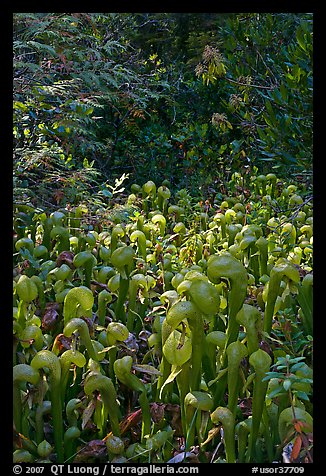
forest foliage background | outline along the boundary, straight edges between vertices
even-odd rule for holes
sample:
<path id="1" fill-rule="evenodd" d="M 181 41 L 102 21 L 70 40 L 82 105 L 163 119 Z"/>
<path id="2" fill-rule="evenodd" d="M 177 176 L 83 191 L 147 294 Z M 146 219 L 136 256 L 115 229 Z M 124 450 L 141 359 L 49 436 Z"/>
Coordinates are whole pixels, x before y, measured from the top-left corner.
<path id="1" fill-rule="evenodd" d="M 106 200 L 121 186 L 135 182 L 141 185 L 149 179 L 159 183 L 168 178 L 172 191 L 184 187 L 204 197 L 208 192 L 219 193 L 234 171 L 246 174 L 274 172 L 278 175 L 311 183 L 312 163 L 312 40 L 312 14 L 303 13 L 14 13 L 14 201 L 50 208 L 97 198 Z"/>

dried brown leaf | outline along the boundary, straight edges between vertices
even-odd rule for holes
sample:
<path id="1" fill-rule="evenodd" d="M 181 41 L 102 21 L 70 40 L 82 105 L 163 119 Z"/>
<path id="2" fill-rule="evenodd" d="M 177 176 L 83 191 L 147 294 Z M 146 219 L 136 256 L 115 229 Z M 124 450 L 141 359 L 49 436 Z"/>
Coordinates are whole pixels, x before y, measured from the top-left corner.
<path id="1" fill-rule="evenodd" d="M 92 399 L 87 406 L 83 412 L 82 417 L 82 429 L 84 430 L 88 422 L 90 421 L 95 410 L 96 404 L 96 400 L 94 399 Z"/>
<path id="2" fill-rule="evenodd" d="M 156 423 L 158 423 L 164 418 L 164 414 L 165 404 L 159 403 L 155 403 L 155 402 L 150 405 L 150 411 L 152 420 Z"/>
<path id="3" fill-rule="evenodd" d="M 220 427 L 214 427 L 208 431 L 208 435 L 206 439 L 201 445 L 202 446 L 206 444 L 214 438 L 219 433 L 220 429 Z"/>
<path id="4" fill-rule="evenodd" d="M 74 460 L 74 463 L 82 463 L 87 462 L 94 459 L 97 461 L 107 456 L 107 450 L 105 442 L 101 440 L 92 440 L 84 447 L 79 451 Z"/>
<path id="5" fill-rule="evenodd" d="M 49 307 L 45 312 L 42 318 L 42 323 L 41 325 L 43 330 L 48 331 L 52 331 L 55 326 L 59 317 L 59 314 L 57 310 L 53 307 Z"/>
<path id="6" fill-rule="evenodd" d="M 73 261 L 74 257 L 74 253 L 70 251 L 62 251 L 58 256 L 56 260 L 56 264 L 58 268 L 59 267 L 63 264 L 67 264 L 70 268 L 74 268 Z"/>

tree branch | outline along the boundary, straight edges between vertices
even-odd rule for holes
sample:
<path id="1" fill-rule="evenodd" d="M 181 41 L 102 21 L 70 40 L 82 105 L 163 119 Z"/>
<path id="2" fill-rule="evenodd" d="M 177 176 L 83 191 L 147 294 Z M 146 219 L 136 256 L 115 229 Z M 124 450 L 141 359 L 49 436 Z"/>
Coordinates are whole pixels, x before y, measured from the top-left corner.
<path id="1" fill-rule="evenodd" d="M 264 86 L 253 84 L 249 84 L 240 82 L 227 77 L 225 77 L 226 80 L 230 82 L 241 86 L 252 87 L 260 89 L 275 90 L 273 89 L 277 88 L 277 85 L 269 86 Z"/>

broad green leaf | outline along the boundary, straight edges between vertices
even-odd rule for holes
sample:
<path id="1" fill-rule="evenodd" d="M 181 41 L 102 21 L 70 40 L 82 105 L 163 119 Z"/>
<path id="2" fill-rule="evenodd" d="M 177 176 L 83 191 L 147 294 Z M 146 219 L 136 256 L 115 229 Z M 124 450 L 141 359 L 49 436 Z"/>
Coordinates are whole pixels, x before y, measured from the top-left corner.
<path id="1" fill-rule="evenodd" d="M 167 379 L 165 381 L 160 390 L 159 398 L 163 397 L 162 396 L 162 392 L 165 386 L 170 383 L 179 375 L 183 368 L 175 365 L 172 365 L 171 370 L 171 372 Z"/>
<path id="2" fill-rule="evenodd" d="M 191 339 L 187 335 L 183 334 L 177 330 L 173 330 L 170 334 L 166 340 L 163 347 L 163 353 L 166 358 L 170 364 L 174 365 L 181 366 L 190 359 L 192 351 Z"/>

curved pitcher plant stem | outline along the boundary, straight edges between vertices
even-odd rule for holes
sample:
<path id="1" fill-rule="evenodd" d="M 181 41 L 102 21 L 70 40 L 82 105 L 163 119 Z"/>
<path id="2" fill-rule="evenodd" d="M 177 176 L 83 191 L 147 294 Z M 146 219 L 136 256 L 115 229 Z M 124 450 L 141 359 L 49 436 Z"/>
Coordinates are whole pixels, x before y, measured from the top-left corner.
<path id="1" fill-rule="evenodd" d="M 245 458 L 248 445 L 248 436 L 250 432 L 250 428 L 246 420 L 242 421 L 240 421 L 236 426 L 235 430 L 237 435 L 238 459 L 238 463 L 245 463 Z"/>
<path id="2" fill-rule="evenodd" d="M 266 275 L 268 274 L 267 270 L 268 256 L 268 241 L 265 237 L 261 236 L 262 237 L 259 237 L 255 243 L 255 244 L 258 249 L 259 253 L 259 264 L 260 276 Z"/>
<path id="3" fill-rule="evenodd" d="M 166 214 L 168 203 L 169 198 L 171 197 L 171 193 L 169 189 L 169 188 L 164 185 L 161 186 L 157 188 L 157 203 L 159 208 L 163 214 Z"/>
<path id="4" fill-rule="evenodd" d="M 133 267 L 135 253 L 131 246 L 123 246 L 118 248 L 112 253 L 111 259 L 112 265 L 116 268 L 120 275 L 119 289 L 118 298 L 115 304 L 114 309 L 116 315 L 116 319 L 120 321 L 124 324 L 126 324 L 126 316 L 125 303 L 128 295 L 129 287 L 129 277 Z"/>
<path id="5" fill-rule="evenodd" d="M 87 350 L 89 357 L 96 361 L 100 361 L 101 357 L 95 349 L 91 340 L 88 327 L 86 323 L 83 319 L 77 318 L 72 318 L 66 325 L 63 330 L 63 334 L 68 337 L 71 337 L 72 334 L 77 331 L 79 332 L 81 339 Z"/>
<path id="6" fill-rule="evenodd" d="M 103 284 L 107 284 L 110 278 L 115 275 L 115 271 L 113 267 L 109 266 L 101 266 L 99 270 L 98 269 L 97 280 L 98 282 Z"/>
<path id="7" fill-rule="evenodd" d="M 42 222 L 43 232 L 42 241 L 42 245 L 46 247 L 49 252 L 51 249 L 51 231 L 53 227 L 53 223 L 52 218 L 48 217 L 46 217 Z"/>
<path id="8" fill-rule="evenodd" d="M 308 335 L 313 335 L 313 277 L 312 272 L 303 277 L 301 284 L 298 288 L 298 295 L 297 299 L 302 311 L 302 318 L 303 324 L 305 331 Z"/>
<path id="9" fill-rule="evenodd" d="M 276 191 L 276 187 L 277 179 L 276 175 L 272 173 L 270 173 L 266 175 L 266 180 L 269 194 L 273 200 L 274 197 L 275 198 Z"/>
<path id="10" fill-rule="evenodd" d="M 40 379 L 39 372 L 29 365 L 25 364 L 18 364 L 13 367 L 13 416 L 15 427 L 17 432 L 22 432 L 22 397 L 20 387 L 21 382 L 28 382 L 33 385 L 37 385 Z"/>
<path id="11" fill-rule="evenodd" d="M 222 213 L 217 213 L 214 218 L 214 221 L 218 223 L 220 225 L 221 231 L 221 235 L 222 239 L 225 239 L 227 236 L 226 223 L 226 219 L 224 214 Z"/>
<path id="12" fill-rule="evenodd" d="M 118 224 L 112 228 L 110 248 L 111 254 L 112 255 L 114 251 L 115 251 L 118 245 L 119 240 L 120 236 L 121 238 L 125 236 L 125 229 L 119 224 Z"/>
<path id="13" fill-rule="evenodd" d="M 59 358 L 61 367 L 61 388 L 62 400 L 64 404 L 65 398 L 66 390 L 69 378 L 69 374 L 71 363 L 81 368 L 86 365 L 86 359 L 83 354 L 76 350 L 69 349 L 62 353 Z"/>
<path id="14" fill-rule="evenodd" d="M 132 276 L 129 282 L 129 292 L 128 309 L 127 326 L 130 332 L 136 332 L 140 326 L 139 320 L 140 322 L 145 316 L 146 309 L 148 309 L 149 301 L 149 290 L 155 286 L 156 282 L 152 276 L 148 276 L 140 273 L 137 273 Z M 140 305 L 137 300 L 137 295 L 140 288 L 142 292 L 143 303 Z M 138 321 L 135 326 L 136 317 Z"/>
<path id="15" fill-rule="evenodd" d="M 116 436 L 120 436 L 119 418 L 118 420 L 119 413 L 119 409 L 117 401 L 117 396 L 115 388 L 110 378 L 101 374 L 90 374 L 86 379 L 84 387 L 85 394 L 89 395 L 98 390 L 100 393 L 103 406 L 101 412 L 101 424 L 99 430 L 99 437 L 103 438 L 105 435 L 108 417 L 109 417 L 112 433 Z"/>
<path id="16" fill-rule="evenodd" d="M 168 402 L 170 399 L 172 388 L 172 384 L 168 385 L 164 387 L 163 391 L 161 390 L 165 382 L 169 376 L 171 372 L 171 363 L 167 359 L 167 358 L 162 351 L 160 366 L 160 370 L 161 374 L 158 378 L 157 385 L 157 394 L 156 399 L 159 401 L 164 401 Z M 161 338 L 162 349 L 168 337 L 172 333 L 172 328 L 166 321 L 165 317 L 162 323 Z"/>
<path id="17" fill-rule="evenodd" d="M 167 323 L 167 317 L 162 322 L 162 342 L 164 342 L 162 349 L 162 359 L 160 367 L 162 378 L 160 376 L 158 385 L 159 393 L 159 400 L 170 401 L 172 389 L 173 380 L 176 379 L 180 402 L 182 423 L 185 433 L 186 429 L 184 414 L 184 406 L 183 404 L 185 396 L 190 391 L 190 363 L 192 352 L 191 338 L 186 333 L 187 327 L 184 321 L 182 324 L 182 331 L 175 329 Z M 189 301 L 185 302 L 192 305 Z M 183 307 L 183 312 L 186 310 Z M 178 314 L 179 309 L 176 314 Z"/>
<path id="18" fill-rule="evenodd" d="M 151 218 L 151 220 L 153 224 L 158 226 L 159 232 L 159 236 L 164 237 L 165 233 L 166 224 L 166 220 L 164 216 L 162 214 L 158 213 Z"/>
<path id="19" fill-rule="evenodd" d="M 248 353 L 246 346 L 239 341 L 235 341 L 228 346 L 226 350 L 228 361 L 228 371 L 227 375 L 228 389 L 228 407 L 236 417 L 236 411 L 237 403 L 241 380 L 239 374 L 242 359 L 246 357 Z"/>
<path id="20" fill-rule="evenodd" d="M 39 260 L 43 259 L 47 259 L 49 256 L 48 249 L 43 245 L 39 245 L 35 247 L 33 251 L 33 257 Z"/>
<path id="21" fill-rule="evenodd" d="M 151 418 L 149 402 L 147 396 L 147 391 L 145 386 L 137 376 L 131 373 L 132 363 L 132 357 L 127 355 L 119 359 L 114 362 L 114 369 L 117 379 L 132 390 L 140 393 L 139 400 L 142 411 L 142 422 L 141 441 L 144 442 L 145 436 L 150 434 L 151 424 Z"/>
<path id="22" fill-rule="evenodd" d="M 123 324 L 119 322 L 112 322 L 108 324 L 106 332 L 106 339 L 109 346 L 108 354 L 109 358 L 109 376 L 115 384 L 116 376 L 114 370 L 114 363 L 116 359 L 118 348 L 118 344 L 127 340 L 129 336 L 129 331 L 127 327 Z"/>
<path id="23" fill-rule="evenodd" d="M 259 349 L 259 341 L 260 343 L 259 334 L 260 328 L 262 318 L 259 310 L 255 307 L 251 305 L 245 303 L 237 314 L 236 318 L 237 322 L 245 328 L 247 344 L 249 355 Z"/>
<path id="24" fill-rule="evenodd" d="M 180 407 L 181 421 L 184 435 L 187 435 L 187 424 L 185 404 L 184 403 L 186 395 L 190 392 L 190 386 L 189 382 L 191 373 L 190 365 L 190 361 L 188 360 L 180 367 L 178 367 L 174 370 L 180 369 L 176 376 L 176 382 L 178 390 L 180 402 Z M 171 370 L 175 369 L 173 365 Z"/>
<path id="25" fill-rule="evenodd" d="M 234 224 L 230 224 L 227 226 L 228 240 L 228 248 L 234 244 L 235 237 L 239 230 L 238 226 Z"/>
<path id="26" fill-rule="evenodd" d="M 125 304 L 127 299 L 129 287 L 129 279 L 125 279 L 120 275 L 118 298 L 115 304 L 114 309 L 116 317 L 118 320 L 125 324 L 127 319 L 126 316 Z"/>
<path id="27" fill-rule="evenodd" d="M 102 260 L 102 264 L 103 266 L 107 266 L 107 264 L 110 258 L 111 254 L 111 250 L 105 246 L 104 245 L 100 245 L 98 254 L 99 254 L 100 259 Z"/>
<path id="28" fill-rule="evenodd" d="M 202 356 L 204 339 L 204 335 L 203 320 L 197 317 L 197 319 L 189 320 L 189 327 L 191 331 L 192 355 L 191 361 L 192 367 L 190 377 L 190 390 L 199 390 L 201 383 L 202 360 Z"/>
<path id="29" fill-rule="evenodd" d="M 50 232 L 50 236 L 51 240 L 56 240 L 57 244 L 56 243 L 56 248 L 57 254 L 59 254 L 64 251 L 68 251 L 70 248 L 70 244 L 69 237 L 70 239 L 70 234 L 68 229 L 60 225 L 57 225 L 52 228 Z"/>
<path id="30" fill-rule="evenodd" d="M 120 438 L 116 436 L 112 435 L 108 435 L 107 439 L 106 440 L 106 445 L 108 453 L 109 461 L 114 461 L 113 458 L 117 457 L 122 456 L 125 450 L 125 446 L 124 441 Z M 123 461 L 118 461 L 121 462 Z"/>
<path id="31" fill-rule="evenodd" d="M 266 407 L 266 404 L 264 404 L 263 411 L 262 415 L 263 431 L 265 442 L 266 449 L 269 461 L 273 461 L 274 459 L 274 451 L 273 442 L 271 434 L 271 430 L 269 422 L 269 418 Z"/>
<path id="32" fill-rule="evenodd" d="M 193 391 L 186 394 L 184 401 L 186 424 L 187 431 L 186 446 L 185 451 L 195 444 L 195 437 L 196 429 L 198 434 L 201 424 L 201 413 L 210 411 L 213 407 L 213 400 L 209 394 L 201 391 Z M 196 425 L 194 425 L 195 419 L 196 421 Z"/>
<path id="33" fill-rule="evenodd" d="M 229 344 L 237 340 L 240 325 L 236 320 L 236 315 L 241 308 L 246 297 L 247 291 L 248 276 L 245 268 L 239 260 L 227 252 L 220 255 L 211 255 L 207 262 L 207 275 L 212 283 L 218 284 L 221 278 L 227 279 L 230 285 L 228 300 L 228 322 L 226 332 L 226 340 L 221 364 L 222 368 L 227 368 L 227 357 L 226 350 Z M 224 375 L 215 386 L 214 403 L 218 405 L 222 403 L 224 391 L 227 383 L 227 375 Z"/>
<path id="34" fill-rule="evenodd" d="M 83 403 L 81 399 L 77 398 L 71 398 L 73 399 L 69 400 L 66 406 L 66 415 L 69 426 L 73 427 L 73 426 L 77 427 L 78 416 L 77 409 L 81 407 Z"/>
<path id="35" fill-rule="evenodd" d="M 147 254 L 146 243 L 146 237 L 144 233 L 140 230 L 136 230 L 131 233 L 130 238 L 130 240 L 133 244 L 133 242 L 137 242 L 138 251 L 138 255 L 144 259 L 146 261 Z"/>
<path id="36" fill-rule="evenodd" d="M 172 326 L 173 329 L 176 329 L 182 321 L 186 319 L 190 326 L 191 321 L 191 344 L 192 348 L 191 361 L 192 369 L 190 377 L 190 386 L 191 390 L 198 390 L 200 385 L 201 377 L 201 364 L 203 336 L 203 322 L 201 314 L 193 302 L 189 301 L 180 301 L 176 303 L 168 310 L 166 318 L 168 324 Z"/>
<path id="37" fill-rule="evenodd" d="M 203 357 L 204 376 L 206 377 L 206 381 L 209 382 L 214 380 L 220 368 L 220 358 L 223 352 L 225 345 L 226 340 L 226 336 L 224 332 L 220 331 L 213 331 L 206 334 L 205 341 Z M 214 391 L 214 386 L 212 386 L 212 391 Z"/>
<path id="38" fill-rule="evenodd" d="M 270 273 L 270 279 L 268 283 L 268 288 L 267 301 L 265 307 L 263 329 L 267 334 L 270 334 L 272 327 L 272 321 L 274 313 L 274 308 L 278 295 L 279 295 L 282 278 L 286 276 L 289 279 L 293 282 L 297 284 L 300 280 L 300 276 L 298 270 L 294 266 L 294 265 L 287 260 L 282 258 L 280 258 L 275 264 Z"/>
<path id="39" fill-rule="evenodd" d="M 51 218 L 54 225 L 57 226 L 64 226 L 64 223 L 66 216 L 62 211 L 56 210 L 58 211 L 55 211 L 50 214 L 50 218 Z"/>
<path id="40" fill-rule="evenodd" d="M 31 238 L 25 237 L 23 237 L 16 241 L 15 245 L 15 249 L 18 251 L 26 249 L 27 250 L 32 254 L 34 249 L 34 242 Z"/>
<path id="41" fill-rule="evenodd" d="M 82 251 L 78 253 L 77 253 L 73 259 L 73 263 L 76 268 L 84 268 L 84 285 L 88 288 L 90 288 L 93 272 L 93 268 L 97 265 L 97 261 L 94 255 L 89 251 Z"/>
<path id="42" fill-rule="evenodd" d="M 246 296 L 248 279 L 247 272 L 241 262 L 228 253 L 226 252 L 220 255 L 213 255 L 209 257 L 207 264 L 207 275 L 211 282 L 217 284 L 221 278 L 226 278 L 230 283 L 230 288 L 228 300 L 228 324 L 226 334 L 227 336 L 226 349 L 229 344 L 237 339 L 239 329 L 239 325 L 236 321 L 236 315 L 242 306 Z"/>
<path id="43" fill-rule="evenodd" d="M 13 454 L 13 463 L 33 463 L 35 459 L 35 458 L 32 453 L 25 449 L 16 449 Z"/>
<path id="44" fill-rule="evenodd" d="M 64 317 L 64 325 L 68 324 L 71 319 L 78 317 L 78 312 L 83 311 L 85 317 L 90 317 L 91 310 L 94 303 L 94 298 L 93 294 L 91 290 L 85 286 L 79 286 L 69 290 L 64 299 L 63 315 Z"/>
<path id="45" fill-rule="evenodd" d="M 144 197 L 143 204 L 143 208 L 145 212 L 149 212 L 148 207 L 149 204 L 152 208 L 155 206 L 156 194 L 156 186 L 154 182 L 150 180 L 143 185 L 142 189 L 143 199 Z M 146 199 L 148 196 L 149 202 Z"/>
<path id="46" fill-rule="evenodd" d="M 99 293 L 98 298 L 98 308 L 97 312 L 98 318 L 98 324 L 101 326 L 105 326 L 106 308 L 108 303 L 109 304 L 112 300 L 112 294 L 108 292 L 108 291 L 104 289 Z"/>
<path id="47" fill-rule="evenodd" d="M 51 401 L 47 400 L 43 400 L 37 407 L 35 413 L 35 434 L 36 442 L 37 444 L 41 443 L 44 439 L 44 415 L 45 415 L 51 412 Z"/>
<path id="48" fill-rule="evenodd" d="M 63 425 L 62 410 L 61 387 L 61 368 L 59 359 L 54 353 L 48 350 L 40 350 L 34 357 L 31 362 L 32 367 L 37 370 L 47 368 L 49 369 L 49 378 L 52 420 L 53 426 L 53 433 L 55 448 L 57 455 L 57 462 L 62 463 L 64 459 L 63 446 Z"/>
<path id="49" fill-rule="evenodd" d="M 21 275 L 17 283 L 15 288 L 19 298 L 17 317 L 18 324 L 20 325 L 22 329 L 25 327 L 28 314 L 28 307 L 31 302 L 37 298 L 38 294 L 38 289 L 36 283 L 32 279 L 25 275 Z"/>
<path id="50" fill-rule="evenodd" d="M 71 426 L 65 431 L 64 436 L 64 457 L 65 463 L 66 463 L 74 457 L 76 449 L 76 440 L 80 437 L 81 433 L 81 432 L 78 427 L 74 426 Z"/>
<path id="51" fill-rule="evenodd" d="M 127 323 L 127 327 L 130 332 L 133 332 L 134 328 L 134 324 L 135 318 L 137 314 L 136 308 L 137 304 L 137 294 L 139 289 L 144 289 L 147 283 L 145 275 L 138 273 L 131 277 L 129 284 L 129 293 L 128 310 Z"/>
<path id="52" fill-rule="evenodd" d="M 223 428 L 224 432 L 224 443 L 227 463 L 236 463 L 235 442 L 235 421 L 233 413 L 227 408 L 219 406 L 211 414 L 211 419 L 214 424 L 222 423 Z"/>
<path id="53" fill-rule="evenodd" d="M 21 346 L 24 348 L 29 348 L 33 347 L 36 351 L 41 350 L 44 344 L 44 339 L 42 331 L 37 325 L 33 324 L 31 325 L 27 325 L 21 332 L 19 336 L 21 342 Z"/>
<path id="54" fill-rule="evenodd" d="M 254 461 L 255 455 L 255 446 L 257 441 L 259 429 L 265 404 L 265 400 L 268 384 L 268 382 L 263 380 L 270 368 L 272 361 L 270 356 L 266 352 L 261 349 L 259 349 L 249 356 L 249 364 L 253 367 L 255 372 L 254 385 L 252 400 L 252 425 L 250 433 L 248 454 L 247 459 L 248 462 Z"/>
<path id="55" fill-rule="evenodd" d="M 44 291 L 44 287 L 43 282 L 39 276 L 32 276 L 31 279 L 35 284 L 37 288 L 38 292 L 38 298 L 41 310 L 42 311 L 44 311 L 46 302 L 45 297 Z"/>
<path id="56" fill-rule="evenodd" d="M 169 310 L 167 314 L 167 323 L 176 328 L 183 320 L 187 320 L 191 333 L 191 343 L 192 347 L 190 385 L 191 390 L 200 390 L 202 368 L 204 337 L 204 317 L 213 315 L 218 312 L 220 303 L 220 297 L 215 287 L 200 275 L 193 275 L 181 282 L 177 289 L 180 292 L 184 292 L 190 301 L 180 301 L 174 304 Z"/>

